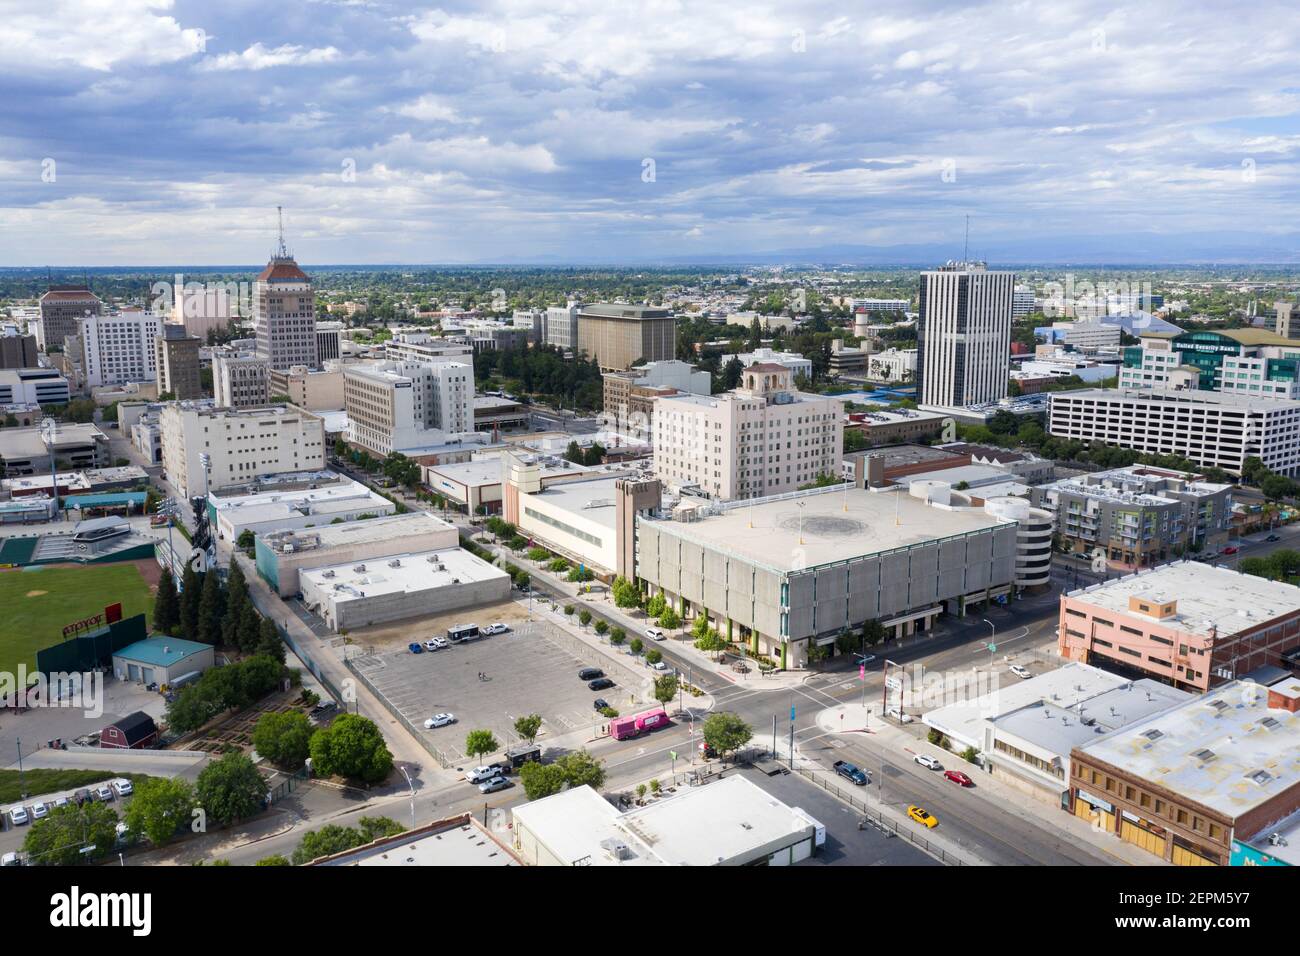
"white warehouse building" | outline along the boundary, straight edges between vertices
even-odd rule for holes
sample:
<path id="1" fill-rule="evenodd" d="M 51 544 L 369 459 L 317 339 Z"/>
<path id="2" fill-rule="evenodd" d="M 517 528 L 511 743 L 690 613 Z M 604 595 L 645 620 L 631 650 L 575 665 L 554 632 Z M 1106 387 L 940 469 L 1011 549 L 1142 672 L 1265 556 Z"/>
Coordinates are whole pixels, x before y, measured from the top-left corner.
<path id="1" fill-rule="evenodd" d="M 390 558 L 298 571 L 304 606 L 317 615 L 334 631 L 367 627 L 415 617 L 423 617 L 508 599 L 512 580 L 507 573 L 459 547 L 405 554 Z"/>

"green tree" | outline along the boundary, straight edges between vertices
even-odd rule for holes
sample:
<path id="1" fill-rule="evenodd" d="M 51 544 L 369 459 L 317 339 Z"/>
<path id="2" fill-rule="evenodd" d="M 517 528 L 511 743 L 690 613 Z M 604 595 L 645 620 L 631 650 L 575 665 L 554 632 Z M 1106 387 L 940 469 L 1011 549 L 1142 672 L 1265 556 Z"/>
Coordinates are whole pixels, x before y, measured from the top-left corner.
<path id="1" fill-rule="evenodd" d="M 609 629 L 609 625 L 607 621 L 603 619 L 598 619 L 593 627 L 597 634 L 602 635 L 606 634 Z"/>
<path id="2" fill-rule="evenodd" d="M 202 577 L 191 564 L 187 564 L 182 575 L 181 590 L 179 599 L 180 609 L 180 627 L 181 635 L 188 640 L 198 640 L 198 623 L 202 589 Z"/>
<path id="3" fill-rule="evenodd" d="M 171 636 L 179 636 L 180 618 L 180 609 L 174 580 L 169 570 L 164 566 L 160 576 L 152 619 L 152 628 L 155 633 Z"/>
<path id="4" fill-rule="evenodd" d="M 704 721 L 702 732 L 705 743 L 724 756 L 738 750 L 747 744 L 752 737 L 752 728 L 734 712 L 716 712 L 709 715 Z"/>
<path id="5" fill-rule="evenodd" d="M 520 769 L 520 780 L 529 799 L 534 800 L 556 793 L 563 789 L 586 785 L 598 790 L 604 785 L 606 774 L 602 762 L 594 758 L 584 749 L 560 757 L 551 764 L 528 762 Z"/>
<path id="6" fill-rule="evenodd" d="M 616 646 L 622 645 L 626 639 L 626 632 L 621 626 L 616 626 L 611 629 L 609 637 L 611 645 Z"/>
<path id="7" fill-rule="evenodd" d="M 529 800 L 537 800 L 559 792 L 565 787 L 565 777 L 562 769 L 555 764 L 543 764 L 534 760 L 524 764 L 519 773 L 520 781 Z"/>
<path id="8" fill-rule="evenodd" d="M 678 693 L 678 680 L 676 675 L 669 674 L 656 678 L 654 686 L 654 696 L 657 701 L 665 705 L 671 701 Z"/>
<path id="9" fill-rule="evenodd" d="M 252 742 L 257 752 L 276 766 L 284 769 L 295 770 L 302 767 L 310 752 L 310 741 L 313 729 L 306 715 L 299 710 L 283 712 L 269 712 L 260 717 L 252 733 Z"/>
<path id="10" fill-rule="evenodd" d="M 640 601 L 640 593 L 636 586 L 625 577 L 620 576 L 615 578 L 611 590 L 616 606 L 620 608 L 636 607 Z"/>
<path id="11" fill-rule="evenodd" d="M 497 751 L 500 747 L 499 743 L 490 730 L 478 729 L 470 731 L 467 735 L 465 746 L 466 755 L 477 758 Z"/>
<path id="12" fill-rule="evenodd" d="M 873 647 L 885 639 L 886 635 L 886 630 L 879 620 L 873 619 L 864 622 L 862 630 L 862 638 L 867 647 Z"/>
<path id="13" fill-rule="evenodd" d="M 538 714 L 534 713 L 517 718 L 513 726 L 515 731 L 519 736 L 530 744 L 534 743 L 542 724 L 542 717 Z"/>
<path id="14" fill-rule="evenodd" d="M 216 645 L 220 643 L 222 635 L 222 625 L 225 608 L 225 596 L 218 573 L 214 570 L 204 575 L 198 610 L 198 625 L 197 640 L 206 644 Z"/>
<path id="15" fill-rule="evenodd" d="M 238 562 L 232 560 L 227 578 L 226 591 L 226 612 L 222 622 L 222 644 L 233 647 L 240 646 L 239 636 L 245 608 L 251 603 L 246 580 Z"/>
<path id="16" fill-rule="evenodd" d="M 354 714 L 343 714 L 334 720 L 329 727 L 317 730 L 309 743 L 314 772 L 321 776 L 337 775 L 370 783 L 376 783 L 386 779 L 392 770 L 393 759 L 377 726 L 368 718 Z"/>
<path id="17" fill-rule="evenodd" d="M 80 806 L 72 804 L 53 809 L 44 819 L 33 822 L 23 841 L 23 849 L 30 863 L 37 865 L 73 866 L 95 861 L 107 855 L 115 846 L 118 815 L 108 804 L 92 802 Z"/>
<path id="18" fill-rule="evenodd" d="M 663 658 L 663 654 L 657 648 L 653 648 L 645 653 L 645 659 L 647 663 L 653 665 L 659 663 Z"/>
<path id="19" fill-rule="evenodd" d="M 253 549 L 255 546 L 255 535 L 253 531 L 249 529 L 244 529 L 240 534 L 236 540 L 236 546 L 240 549 L 246 551 Z"/>
<path id="20" fill-rule="evenodd" d="M 293 865 L 303 865 L 319 858 L 348 850 L 361 845 L 361 833 L 356 829 L 335 824 L 328 824 L 323 827 L 305 834 L 293 854 Z"/>
<path id="21" fill-rule="evenodd" d="M 200 772 L 196 782 L 196 792 L 199 802 L 210 818 L 227 825 L 254 815 L 264 808 L 268 788 L 265 780 L 247 755 L 240 752 L 232 752 L 211 763 Z"/>
<path id="22" fill-rule="evenodd" d="M 645 609 L 648 616 L 652 618 L 658 618 L 664 613 L 667 607 L 666 600 L 662 593 L 656 593 L 647 600 Z"/>
<path id="23" fill-rule="evenodd" d="M 156 846 L 161 846 L 173 839 L 179 830 L 190 823 L 196 803 L 195 791 L 189 782 L 178 778 L 151 777 L 135 783 L 132 798 L 125 811 L 125 821 L 131 833 L 142 835 Z"/>
<path id="24" fill-rule="evenodd" d="M 261 859 L 256 862 L 255 866 L 291 866 L 290 860 L 282 855 L 276 854 Z"/>
<path id="25" fill-rule="evenodd" d="M 671 630 L 680 627 L 682 623 L 681 618 L 677 611 L 670 606 L 664 608 L 662 613 L 658 617 L 658 625 L 662 628 Z"/>
<path id="26" fill-rule="evenodd" d="M 644 642 L 639 638 L 633 638 L 629 644 L 629 649 L 633 655 L 639 655 L 642 651 L 644 647 Z"/>
<path id="27" fill-rule="evenodd" d="M 590 611 L 584 608 L 579 612 L 578 617 L 580 625 L 586 627 L 591 622 L 592 618 Z"/>

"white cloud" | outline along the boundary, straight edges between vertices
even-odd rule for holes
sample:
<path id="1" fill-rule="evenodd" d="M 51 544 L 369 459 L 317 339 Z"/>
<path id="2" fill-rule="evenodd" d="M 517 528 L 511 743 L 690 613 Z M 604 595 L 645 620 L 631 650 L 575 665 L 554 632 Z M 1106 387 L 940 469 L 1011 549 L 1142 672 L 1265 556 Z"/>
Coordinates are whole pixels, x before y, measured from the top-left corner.
<path id="1" fill-rule="evenodd" d="M 284 44 L 270 49 L 258 41 L 240 53 L 227 53 L 204 59 L 198 69 L 205 71 L 258 71 L 275 67 L 317 65 L 335 62 L 343 56 L 334 46 L 313 49 L 291 44 Z"/>
<path id="2" fill-rule="evenodd" d="M 58 66 L 80 66 L 98 71 L 108 71 L 121 64 L 165 64 L 189 58 L 202 50 L 207 35 L 198 27 L 183 28 L 172 16 L 163 15 L 173 7 L 173 0 L 7 0 L 2 9 L 3 26 L 0 30 L 0 61 L 36 69 Z"/>

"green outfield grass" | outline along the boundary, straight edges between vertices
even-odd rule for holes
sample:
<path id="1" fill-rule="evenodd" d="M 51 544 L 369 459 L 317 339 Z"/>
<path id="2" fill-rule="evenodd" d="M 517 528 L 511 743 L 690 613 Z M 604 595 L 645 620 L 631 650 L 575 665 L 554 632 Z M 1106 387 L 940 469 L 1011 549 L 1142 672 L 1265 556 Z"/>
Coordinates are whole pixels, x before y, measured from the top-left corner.
<path id="1" fill-rule="evenodd" d="M 101 612 L 106 605 L 121 602 L 124 618 L 144 612 L 151 617 L 153 601 L 149 587 L 132 562 L 73 568 L 63 567 L 21 571 L 13 570 L 0 572 L 0 670 L 12 672 L 24 662 L 30 672 L 36 669 L 36 651 L 63 641 L 62 630 L 65 625 Z"/>

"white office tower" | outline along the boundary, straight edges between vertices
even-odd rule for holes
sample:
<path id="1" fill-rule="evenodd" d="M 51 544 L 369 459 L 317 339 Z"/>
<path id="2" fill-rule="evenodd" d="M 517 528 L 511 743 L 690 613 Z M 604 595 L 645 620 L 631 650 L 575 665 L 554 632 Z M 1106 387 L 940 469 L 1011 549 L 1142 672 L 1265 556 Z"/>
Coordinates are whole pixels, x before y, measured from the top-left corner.
<path id="1" fill-rule="evenodd" d="M 154 381 L 158 378 L 155 340 L 162 331 L 162 315 L 136 310 L 125 310 L 111 315 L 92 315 L 77 321 L 82 352 L 81 359 L 85 383 L 89 388 Z"/>
<path id="2" fill-rule="evenodd" d="M 271 369 L 282 370 L 297 365 L 319 367 L 316 330 L 314 293 L 310 279 L 287 251 L 281 226 L 278 250 L 253 284 L 254 318 L 257 355 L 269 362 Z"/>
<path id="3" fill-rule="evenodd" d="M 982 262 L 949 262 L 937 270 L 921 273 L 918 330 L 918 394 L 921 406 L 961 408 L 1004 399 L 1008 393 L 1014 274 L 1008 271 L 988 271 Z"/>

